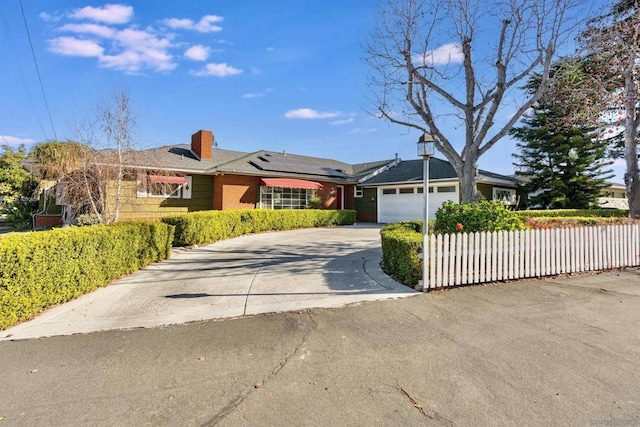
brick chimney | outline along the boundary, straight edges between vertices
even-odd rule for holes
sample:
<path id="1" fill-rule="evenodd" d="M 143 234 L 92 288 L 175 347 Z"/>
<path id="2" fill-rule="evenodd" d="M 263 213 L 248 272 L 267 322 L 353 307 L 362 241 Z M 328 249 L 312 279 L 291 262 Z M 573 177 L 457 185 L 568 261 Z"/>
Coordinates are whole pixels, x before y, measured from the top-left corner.
<path id="1" fill-rule="evenodd" d="M 213 136 L 212 132 L 208 130 L 200 130 L 193 134 L 191 140 L 191 150 L 202 160 L 211 160 L 212 158 Z"/>

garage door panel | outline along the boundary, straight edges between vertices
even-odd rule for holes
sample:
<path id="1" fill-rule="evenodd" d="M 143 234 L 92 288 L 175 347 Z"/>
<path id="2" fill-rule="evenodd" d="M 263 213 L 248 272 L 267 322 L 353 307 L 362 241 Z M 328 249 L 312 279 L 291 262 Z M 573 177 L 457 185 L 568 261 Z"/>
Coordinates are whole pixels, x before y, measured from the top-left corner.
<path id="1" fill-rule="evenodd" d="M 379 192 L 379 210 L 378 221 L 382 223 L 390 223 L 409 220 L 421 220 L 423 215 L 423 193 L 395 194 L 383 194 L 381 189 Z M 429 218 L 434 220 L 437 209 L 446 201 L 452 200 L 456 203 L 459 199 L 458 191 L 455 192 L 441 193 L 434 192 L 429 194 Z"/>

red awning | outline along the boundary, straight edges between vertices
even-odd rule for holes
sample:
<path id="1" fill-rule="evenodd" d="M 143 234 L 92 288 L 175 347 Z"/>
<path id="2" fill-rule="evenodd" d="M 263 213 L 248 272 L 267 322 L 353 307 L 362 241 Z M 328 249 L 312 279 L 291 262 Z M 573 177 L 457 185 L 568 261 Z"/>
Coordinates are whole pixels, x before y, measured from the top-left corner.
<path id="1" fill-rule="evenodd" d="M 184 184 L 187 182 L 185 177 L 173 176 L 165 176 L 149 175 L 149 181 L 152 183 L 159 183 L 180 184 Z"/>
<path id="2" fill-rule="evenodd" d="M 260 185 L 263 186 L 275 187 L 284 188 L 291 188 L 310 189 L 319 190 L 323 189 L 323 185 L 317 182 L 310 181 L 297 179 L 279 178 L 264 178 L 260 180 Z"/>

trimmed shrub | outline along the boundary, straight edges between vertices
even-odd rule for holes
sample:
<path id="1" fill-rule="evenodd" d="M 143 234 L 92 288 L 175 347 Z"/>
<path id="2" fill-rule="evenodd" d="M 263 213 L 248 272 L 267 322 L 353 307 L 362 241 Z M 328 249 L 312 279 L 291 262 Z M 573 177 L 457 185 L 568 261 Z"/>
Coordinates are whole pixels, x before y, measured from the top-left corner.
<path id="1" fill-rule="evenodd" d="M 628 211 L 619 209 L 567 209 L 545 210 L 531 210 L 517 211 L 517 214 L 523 219 L 533 218 L 552 217 L 558 218 L 563 217 L 598 217 L 602 218 L 617 217 L 628 217 Z"/>
<path id="2" fill-rule="evenodd" d="M 336 225 L 347 225 L 354 224 L 356 220 L 356 212 L 352 210 L 315 210 L 311 209 L 297 210 L 276 210 L 249 209 L 245 210 L 203 211 L 185 214 L 166 216 L 161 220 L 165 223 L 175 226 L 174 246 L 187 246 L 199 244 L 206 244 L 247 234 L 269 231 L 286 230 Z"/>
<path id="3" fill-rule="evenodd" d="M 93 290 L 149 264 L 169 257 L 173 239 L 173 227 L 159 222 L 136 221 L 119 223 L 107 226 L 100 225 L 7 235 L 0 239 L 0 330 L 34 316 L 47 307 L 68 301 Z"/>
<path id="4" fill-rule="evenodd" d="M 481 200 L 481 201 L 473 203 L 458 204 L 450 201 L 445 202 L 437 211 L 434 229 L 436 233 L 456 233 L 463 232 L 465 233 L 487 231 L 502 231 L 519 230 L 524 229 L 523 221 L 514 211 L 510 211 L 502 202 Z"/>
<path id="5" fill-rule="evenodd" d="M 385 272 L 400 282 L 412 286 L 416 285 L 422 276 L 422 261 L 418 258 L 418 254 L 422 252 L 422 221 L 407 221 L 398 223 L 386 225 L 381 229 L 381 241 L 383 256 L 382 267 Z"/>

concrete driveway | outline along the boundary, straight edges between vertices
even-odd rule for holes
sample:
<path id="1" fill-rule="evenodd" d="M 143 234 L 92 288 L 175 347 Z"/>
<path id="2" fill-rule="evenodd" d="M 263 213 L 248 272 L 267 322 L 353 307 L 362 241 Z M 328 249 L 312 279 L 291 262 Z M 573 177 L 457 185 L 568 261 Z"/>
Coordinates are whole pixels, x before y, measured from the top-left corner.
<path id="1" fill-rule="evenodd" d="M 307 229 L 246 236 L 216 243 L 208 246 L 174 250 L 171 259 L 150 266 L 94 292 L 49 310 L 32 320 L 3 331 L 0 339 L 22 339 L 120 329 L 157 326 L 265 313 L 300 310 L 310 308 L 337 307 L 360 302 L 416 295 L 413 290 L 392 280 L 382 272 L 379 266 L 381 258 L 379 227 L 374 225 L 357 225 L 346 227 Z"/>

